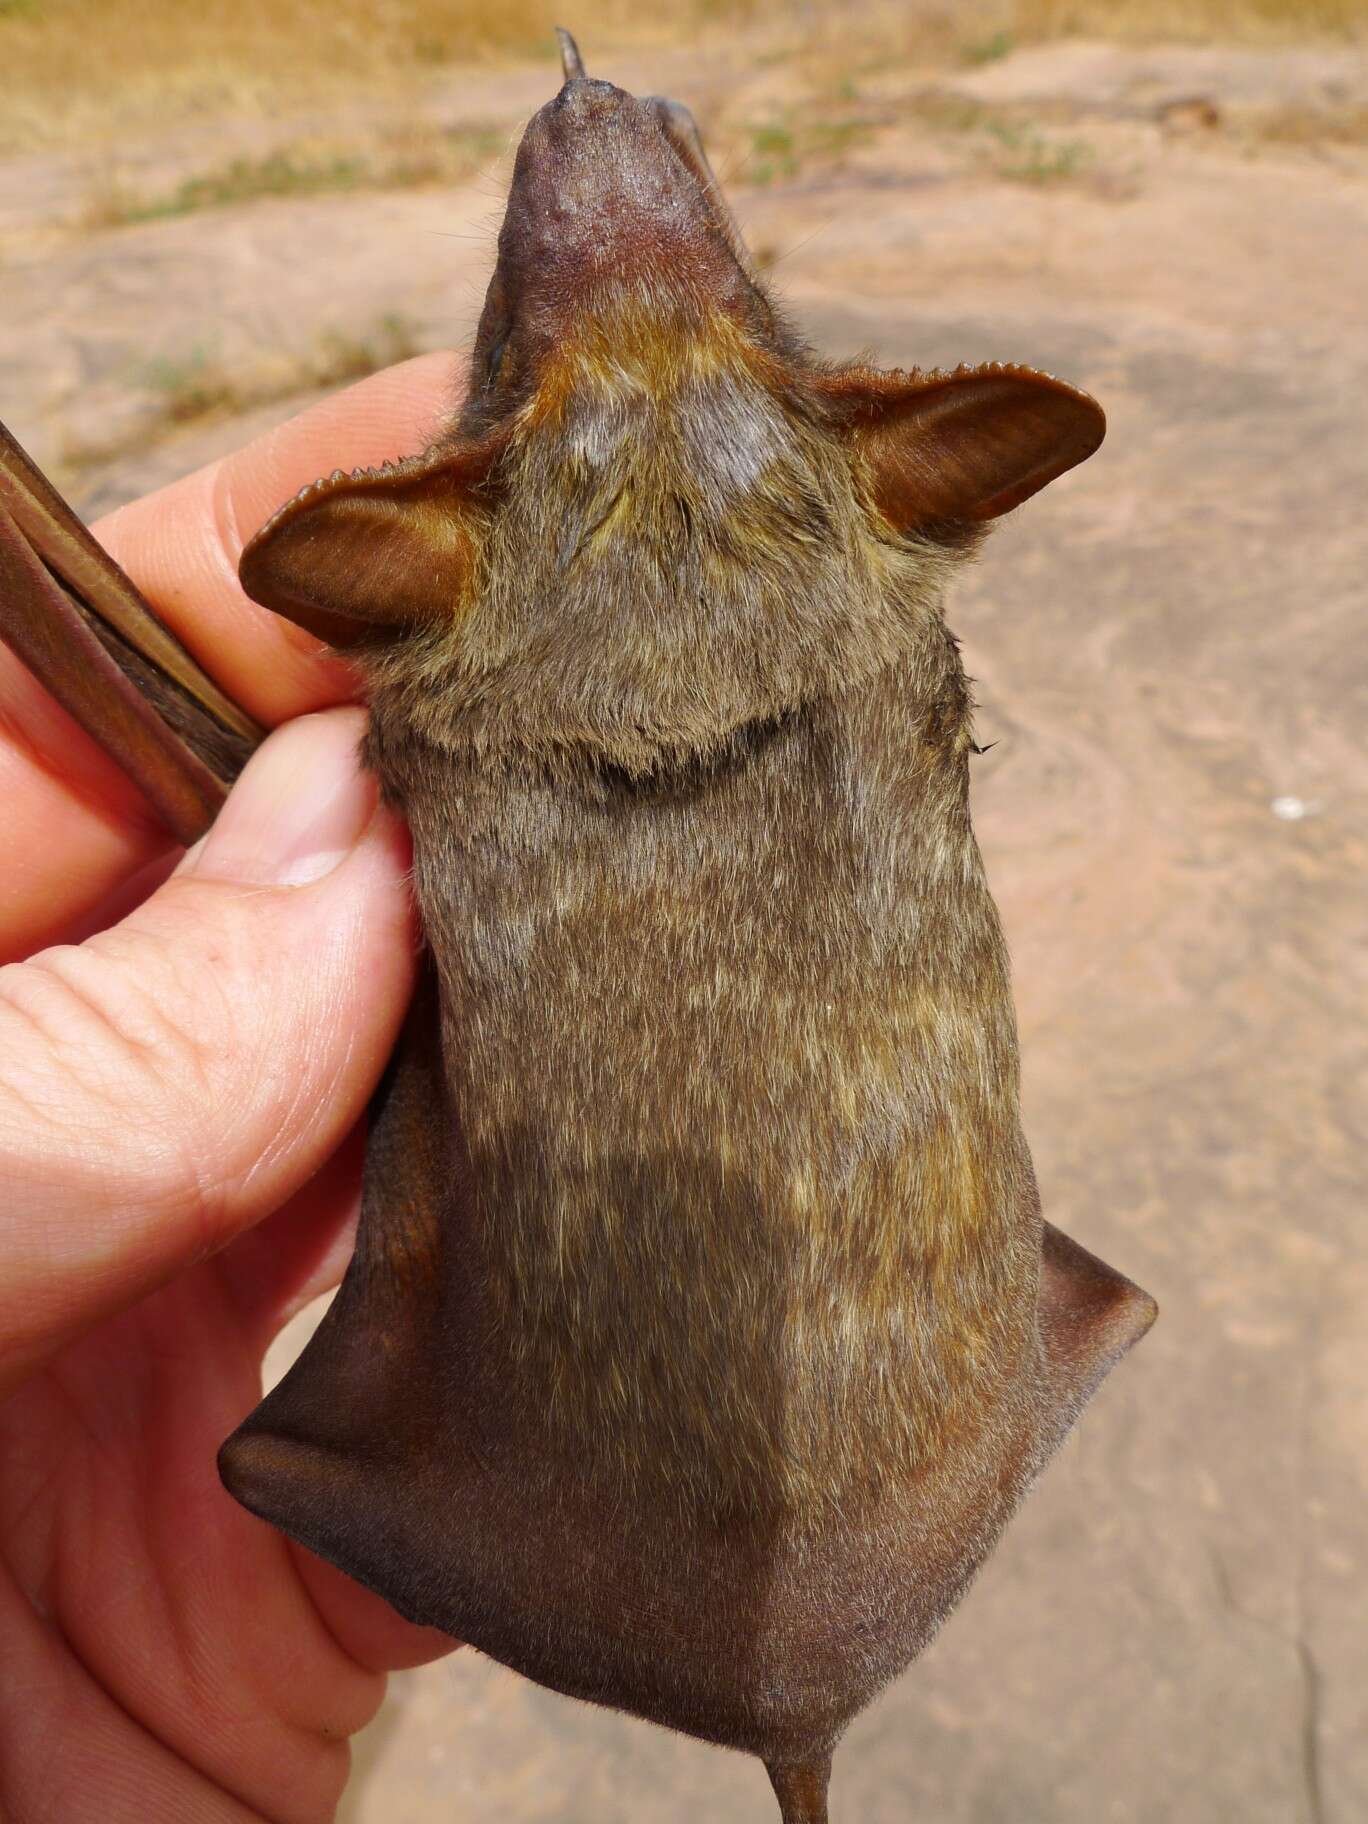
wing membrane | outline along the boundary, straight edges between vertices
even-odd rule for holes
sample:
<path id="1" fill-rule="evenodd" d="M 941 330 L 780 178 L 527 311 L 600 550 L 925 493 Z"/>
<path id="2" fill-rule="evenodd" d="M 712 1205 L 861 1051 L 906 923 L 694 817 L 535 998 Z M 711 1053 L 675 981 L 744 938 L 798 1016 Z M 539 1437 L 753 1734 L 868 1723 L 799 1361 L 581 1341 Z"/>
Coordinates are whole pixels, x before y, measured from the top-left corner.
<path id="1" fill-rule="evenodd" d="M 189 843 L 201 835 L 264 732 L 215 684 L 156 615 L 118 564 L 104 551 L 10 434 L 0 424 L 0 635 L 53 695 L 141 789 L 178 840 Z"/>

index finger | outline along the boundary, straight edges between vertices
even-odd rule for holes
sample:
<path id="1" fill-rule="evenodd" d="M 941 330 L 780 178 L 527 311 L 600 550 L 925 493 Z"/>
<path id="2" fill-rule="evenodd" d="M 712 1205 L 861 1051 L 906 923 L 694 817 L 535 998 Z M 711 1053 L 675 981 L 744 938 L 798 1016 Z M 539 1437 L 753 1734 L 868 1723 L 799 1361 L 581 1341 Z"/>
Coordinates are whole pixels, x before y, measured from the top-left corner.
<path id="1" fill-rule="evenodd" d="M 257 720 L 268 727 L 301 713 L 350 699 L 357 679 L 349 667 L 325 654 L 311 637 L 251 602 L 237 583 L 237 564 L 243 545 L 273 511 L 307 483 L 338 467 L 368 466 L 420 451 L 436 438 L 458 403 L 459 357 L 440 351 L 384 371 L 318 404 L 236 452 L 102 519 L 92 529 L 206 670 Z M 0 650 L 0 800 L 4 808 L 0 846 L 12 861 L 0 886 L 0 962 L 94 927 L 122 884 L 167 852 L 168 840 L 128 781 L 7 653 Z"/>
<path id="2" fill-rule="evenodd" d="M 352 669 L 325 656 L 314 638 L 250 601 L 238 584 L 238 563 L 244 545 L 274 511 L 308 483 L 337 468 L 364 467 L 419 452 L 433 442 L 457 404 L 457 356 L 446 352 L 422 356 L 382 372 L 320 403 L 234 453 L 96 523 L 94 531 L 202 664 L 247 711 L 266 726 L 346 699 L 356 688 Z"/>

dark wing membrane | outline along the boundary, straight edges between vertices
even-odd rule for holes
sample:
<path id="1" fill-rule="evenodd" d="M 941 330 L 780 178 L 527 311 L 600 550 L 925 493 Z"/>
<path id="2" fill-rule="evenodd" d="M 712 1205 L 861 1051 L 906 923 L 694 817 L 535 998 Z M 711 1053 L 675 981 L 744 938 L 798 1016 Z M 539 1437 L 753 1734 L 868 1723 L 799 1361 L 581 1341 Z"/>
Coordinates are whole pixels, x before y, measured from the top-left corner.
<path id="1" fill-rule="evenodd" d="M 155 614 L 128 577 L 96 541 L 8 432 L 0 424 L 0 636 L 61 704 L 136 783 L 178 840 L 188 844 L 202 834 L 264 732 L 214 683 Z"/>

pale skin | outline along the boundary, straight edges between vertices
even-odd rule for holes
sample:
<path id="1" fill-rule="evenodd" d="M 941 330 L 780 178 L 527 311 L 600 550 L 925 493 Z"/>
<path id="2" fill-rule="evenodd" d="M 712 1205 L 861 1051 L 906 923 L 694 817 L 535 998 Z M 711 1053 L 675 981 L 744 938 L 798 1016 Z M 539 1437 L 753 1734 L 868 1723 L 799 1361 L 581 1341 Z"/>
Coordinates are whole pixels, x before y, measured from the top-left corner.
<path id="1" fill-rule="evenodd" d="M 215 1449 L 255 1401 L 263 1352 L 286 1318 L 342 1274 L 359 1198 L 360 1119 L 403 1016 L 415 960 L 406 837 L 353 763 L 363 721 L 350 672 L 242 595 L 235 576 L 240 545 L 284 498 L 319 474 L 420 451 L 454 403 L 455 357 L 433 354 L 374 377 L 230 457 L 108 518 L 95 531 L 206 667 L 274 735 L 250 766 L 207 839 L 180 859 L 129 785 L 0 646 L 0 1197 L 0 1816 L 12 1824 L 328 1820 L 348 1777 L 348 1738 L 376 1712 L 388 1672 L 449 1651 L 448 1637 L 404 1623 L 387 1605 L 244 1512 L 219 1486 Z"/>

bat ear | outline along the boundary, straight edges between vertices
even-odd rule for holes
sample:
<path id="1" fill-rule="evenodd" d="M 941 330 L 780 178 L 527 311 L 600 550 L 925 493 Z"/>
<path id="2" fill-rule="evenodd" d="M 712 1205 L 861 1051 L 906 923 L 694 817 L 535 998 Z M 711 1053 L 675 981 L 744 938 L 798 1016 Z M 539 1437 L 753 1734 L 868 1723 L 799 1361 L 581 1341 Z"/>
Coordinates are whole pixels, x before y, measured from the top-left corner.
<path id="1" fill-rule="evenodd" d="M 480 502 L 503 447 L 501 439 L 449 448 L 372 470 L 341 473 L 310 485 L 274 515 L 246 546 L 240 559 L 239 578 L 247 595 L 337 648 L 355 645 L 381 629 L 398 629 L 457 615 L 474 567 Z"/>
<path id="2" fill-rule="evenodd" d="M 973 525 L 1007 512 L 1096 451 L 1105 433 L 1105 416 L 1095 399 L 1049 376 L 1027 368 L 993 364 L 946 373 L 883 373 L 864 368 L 830 376 L 823 385 L 864 466 L 876 506 L 900 533 L 934 526 Z"/>

